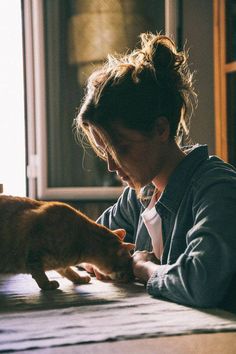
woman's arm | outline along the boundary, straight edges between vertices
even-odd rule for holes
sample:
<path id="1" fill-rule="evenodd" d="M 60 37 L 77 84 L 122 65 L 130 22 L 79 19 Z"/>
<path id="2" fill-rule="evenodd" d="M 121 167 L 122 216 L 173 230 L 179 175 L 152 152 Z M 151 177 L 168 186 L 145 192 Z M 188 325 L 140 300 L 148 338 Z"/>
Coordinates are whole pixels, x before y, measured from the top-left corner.
<path id="1" fill-rule="evenodd" d="M 134 273 L 139 276 L 141 280 L 147 281 L 147 290 L 151 295 L 159 297 L 165 297 L 175 302 L 192 306 L 207 307 L 213 307 L 218 305 L 222 300 L 236 271 L 236 191 L 235 184 L 231 184 L 222 182 L 211 186 L 203 192 L 199 185 L 199 194 L 196 190 L 193 207 L 194 223 L 193 227 L 189 230 L 186 236 L 186 248 L 184 253 L 180 255 L 175 264 L 157 265 L 139 258 L 134 258 Z"/>
<path id="2" fill-rule="evenodd" d="M 102 215 L 98 218 L 97 222 L 108 227 L 113 230 L 120 229 L 126 229 L 126 234 L 125 241 L 133 243 L 135 242 L 136 231 L 138 223 L 140 211 L 140 203 L 137 198 L 135 191 L 128 187 L 124 189 L 122 194 L 114 205 L 105 210 Z"/>

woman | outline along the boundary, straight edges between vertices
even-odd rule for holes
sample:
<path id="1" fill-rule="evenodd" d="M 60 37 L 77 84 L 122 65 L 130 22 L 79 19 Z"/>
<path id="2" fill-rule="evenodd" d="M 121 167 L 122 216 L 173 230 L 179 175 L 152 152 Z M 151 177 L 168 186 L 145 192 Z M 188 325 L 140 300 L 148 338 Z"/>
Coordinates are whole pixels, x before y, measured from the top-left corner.
<path id="1" fill-rule="evenodd" d="M 92 74 L 88 81 L 87 92 L 76 121 L 77 128 L 84 132 L 98 156 L 107 161 L 108 170 L 116 173 L 128 186 L 115 204 L 105 211 L 97 221 L 113 229 L 123 228 L 126 233 L 126 239 L 136 243 L 136 251 L 133 256 L 133 270 L 136 278 L 147 284 L 147 291 L 153 296 L 166 298 L 179 303 L 193 306 L 206 307 L 219 306 L 225 297 L 236 273 L 236 170 L 215 156 L 209 158 L 207 146 L 198 145 L 185 147 L 181 144 L 187 131 L 189 119 L 196 97 L 192 84 L 192 75 L 188 69 L 185 52 L 178 52 L 173 42 L 166 36 L 147 33 L 141 35 L 141 47 L 124 56 L 109 56 L 107 62 L 103 67 Z"/>

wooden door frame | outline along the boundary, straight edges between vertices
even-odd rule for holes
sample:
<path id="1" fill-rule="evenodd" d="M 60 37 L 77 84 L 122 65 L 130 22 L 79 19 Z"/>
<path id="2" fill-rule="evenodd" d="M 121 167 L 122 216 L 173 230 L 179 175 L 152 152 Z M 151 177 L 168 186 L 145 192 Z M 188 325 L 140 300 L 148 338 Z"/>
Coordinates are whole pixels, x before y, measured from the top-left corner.
<path id="1" fill-rule="evenodd" d="M 213 0 L 213 10 L 214 42 L 214 88 L 215 108 L 215 146 L 216 154 L 228 162 L 228 154 L 227 131 L 227 108 L 226 85 L 226 60 L 225 47 L 226 43 L 225 36 L 225 0 Z"/>

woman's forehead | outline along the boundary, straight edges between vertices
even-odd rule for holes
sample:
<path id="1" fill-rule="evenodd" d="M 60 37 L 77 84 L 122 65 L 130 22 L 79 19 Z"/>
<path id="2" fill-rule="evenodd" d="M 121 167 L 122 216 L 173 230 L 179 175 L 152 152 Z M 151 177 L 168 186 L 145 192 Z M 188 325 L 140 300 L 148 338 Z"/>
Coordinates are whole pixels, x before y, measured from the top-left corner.
<path id="1" fill-rule="evenodd" d="M 91 134 L 96 144 L 100 146 L 106 146 L 109 141 L 116 145 L 121 144 L 125 142 L 140 142 L 144 140 L 146 140 L 146 136 L 140 132 L 136 130 L 127 128 L 123 126 L 120 124 L 113 124 L 112 129 L 112 134 L 109 134 L 104 131 L 103 130 L 96 127 L 92 126 L 89 127 L 90 134 Z"/>

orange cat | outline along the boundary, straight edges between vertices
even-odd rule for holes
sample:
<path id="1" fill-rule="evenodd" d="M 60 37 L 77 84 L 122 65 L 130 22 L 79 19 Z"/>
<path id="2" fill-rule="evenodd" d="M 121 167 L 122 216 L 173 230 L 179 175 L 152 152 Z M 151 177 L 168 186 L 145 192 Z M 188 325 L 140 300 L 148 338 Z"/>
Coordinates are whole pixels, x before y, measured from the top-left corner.
<path id="1" fill-rule="evenodd" d="M 50 281 L 44 271 L 52 270 L 56 271 L 76 284 L 90 282 L 90 276 L 81 276 L 69 266 L 72 266 L 84 262 L 94 264 L 102 273 L 110 275 L 115 278 L 125 274 L 127 279 L 132 277 L 132 270 L 130 250 L 134 248 L 133 244 L 122 242 L 123 237 L 117 229 L 117 234 L 105 227 L 96 223 L 80 212 L 67 204 L 59 202 L 50 202 L 38 201 L 30 198 L 16 197 L 1 195 L 0 201 L 0 273 L 30 273 L 40 288 L 45 290 L 58 288 L 60 284 L 56 281 Z"/>

